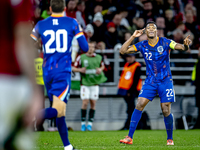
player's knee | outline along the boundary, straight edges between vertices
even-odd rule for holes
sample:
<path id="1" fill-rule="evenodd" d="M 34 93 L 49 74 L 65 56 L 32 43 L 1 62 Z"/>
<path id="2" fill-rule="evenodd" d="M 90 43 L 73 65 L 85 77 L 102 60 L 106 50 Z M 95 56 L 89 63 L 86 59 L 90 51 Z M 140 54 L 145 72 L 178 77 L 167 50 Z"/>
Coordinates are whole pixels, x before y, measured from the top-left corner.
<path id="1" fill-rule="evenodd" d="M 89 100 L 82 100 L 82 108 L 85 108 L 86 109 L 89 102 Z"/>
<path id="2" fill-rule="evenodd" d="M 146 105 L 146 103 L 143 99 L 139 97 L 137 102 L 136 109 L 142 111 L 143 111 L 143 110 Z"/>
<path id="3" fill-rule="evenodd" d="M 96 104 L 96 100 L 92 100 L 90 101 L 91 109 L 95 109 Z"/>
<path id="4" fill-rule="evenodd" d="M 169 116 L 170 112 L 168 109 L 162 109 L 162 112 L 165 117 Z"/>
<path id="5" fill-rule="evenodd" d="M 172 113 L 170 112 L 171 108 L 171 103 L 162 103 L 161 106 L 163 115 L 166 117 L 170 115 L 168 114 Z"/>

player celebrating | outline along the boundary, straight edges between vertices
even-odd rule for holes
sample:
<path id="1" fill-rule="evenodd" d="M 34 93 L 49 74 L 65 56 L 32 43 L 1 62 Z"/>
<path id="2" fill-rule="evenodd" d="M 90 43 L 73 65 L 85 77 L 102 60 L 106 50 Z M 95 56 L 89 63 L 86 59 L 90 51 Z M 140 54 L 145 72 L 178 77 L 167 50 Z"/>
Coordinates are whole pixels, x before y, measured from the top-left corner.
<path id="1" fill-rule="evenodd" d="M 73 148 L 69 141 L 68 136 L 68 132 L 65 120 L 66 105 L 70 95 L 71 71 L 71 46 L 72 40 L 74 36 L 76 37 L 82 50 L 86 52 L 88 51 L 88 45 L 86 39 L 81 31 L 80 27 L 75 19 L 67 17 L 64 17 L 65 5 L 65 0 L 51 0 L 50 6 L 50 10 L 52 13 L 51 17 L 48 18 L 37 23 L 31 35 L 36 41 L 40 37 L 42 41 L 44 49 L 43 75 L 45 84 L 50 101 L 53 101 L 52 107 L 43 110 L 44 115 L 44 119 L 50 119 L 56 117 L 58 118 L 56 120 L 59 133 L 61 138 L 64 145 L 64 150 L 72 150 Z"/>
<path id="2" fill-rule="evenodd" d="M 147 77 L 138 97 L 137 105 L 132 115 L 128 136 L 124 139 L 120 140 L 120 143 L 131 144 L 133 143 L 132 138 L 142 114 L 142 111 L 149 101 L 152 101 L 157 94 L 159 95 L 161 103 L 161 108 L 164 116 L 164 120 L 167 133 L 167 145 L 174 145 L 173 138 L 173 117 L 171 113 L 171 103 L 175 101 L 175 95 L 173 85 L 172 74 L 171 74 L 169 61 L 170 49 L 185 51 L 189 49 L 189 46 L 191 42 L 188 35 L 184 40 L 184 44 L 179 44 L 173 41 L 163 37 L 157 37 L 157 25 L 153 22 L 148 22 L 146 26 L 146 30 L 145 32 L 147 36 L 148 40 L 141 41 L 129 47 L 129 46 L 134 39 L 142 35 L 145 29 L 140 30 L 136 30 L 133 34 L 122 46 L 119 52 L 123 54 L 128 53 L 133 53 L 139 51 L 141 52 L 145 60 L 146 64 L 146 75 Z"/>

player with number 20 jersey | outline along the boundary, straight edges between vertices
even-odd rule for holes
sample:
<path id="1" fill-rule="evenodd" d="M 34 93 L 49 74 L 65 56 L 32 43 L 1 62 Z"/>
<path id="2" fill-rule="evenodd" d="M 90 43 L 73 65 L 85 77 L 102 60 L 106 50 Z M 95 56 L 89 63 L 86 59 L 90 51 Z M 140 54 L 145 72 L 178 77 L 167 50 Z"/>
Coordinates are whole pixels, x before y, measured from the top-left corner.
<path id="1" fill-rule="evenodd" d="M 32 38 L 36 40 L 37 40 L 40 36 L 43 44 L 44 54 L 43 70 L 44 78 L 47 81 L 52 74 L 56 74 L 59 72 L 71 72 L 71 45 L 73 37 L 75 36 L 79 42 L 81 48 L 85 51 L 87 51 L 88 47 L 86 43 L 84 43 L 84 40 L 80 40 L 84 38 L 85 38 L 81 29 L 76 20 L 72 18 L 55 15 L 52 15 L 52 16 L 48 18 L 37 23 L 31 34 Z M 59 96 L 59 92 L 58 95 L 56 96 Z M 47 87 L 48 89 L 48 84 Z M 69 87 L 68 90 L 69 92 Z"/>
<path id="2" fill-rule="evenodd" d="M 86 52 L 88 51 L 88 44 L 85 37 L 81 31 L 80 27 L 75 19 L 67 17 L 64 17 L 64 12 L 66 9 L 65 0 L 51 0 L 50 6 L 50 10 L 52 13 L 52 15 L 44 20 L 38 22 L 33 30 L 31 35 L 33 39 L 38 40 L 36 39 L 41 38 L 43 45 L 44 52 L 43 71 L 43 77 L 45 85 L 50 101 L 53 101 L 52 107 L 42 110 L 41 113 L 44 114 L 44 119 L 50 119 L 56 117 L 56 121 L 59 133 L 63 143 L 65 150 L 73 150 L 74 148 L 70 143 L 68 137 L 68 133 L 65 119 L 66 111 L 66 105 L 70 95 L 71 75 L 71 50 L 72 40 L 75 36 L 78 42 L 81 49 Z"/>

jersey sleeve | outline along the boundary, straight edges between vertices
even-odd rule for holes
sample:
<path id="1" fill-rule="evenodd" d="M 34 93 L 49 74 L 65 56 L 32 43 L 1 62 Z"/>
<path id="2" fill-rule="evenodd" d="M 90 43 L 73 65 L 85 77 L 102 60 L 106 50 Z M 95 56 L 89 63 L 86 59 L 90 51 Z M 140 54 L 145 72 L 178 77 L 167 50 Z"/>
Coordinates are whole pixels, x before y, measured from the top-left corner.
<path id="1" fill-rule="evenodd" d="M 34 27 L 30 36 L 36 41 L 38 40 L 40 36 L 39 31 L 39 22 L 38 22 L 35 27 Z"/>
<path id="2" fill-rule="evenodd" d="M 140 51 L 141 51 L 141 42 L 139 42 L 137 43 L 131 46 L 133 46 L 135 50 L 135 52 Z"/>
<path id="3" fill-rule="evenodd" d="M 87 52 L 89 48 L 88 44 L 83 32 L 82 33 L 82 28 L 81 27 L 74 18 L 73 21 L 74 19 L 74 29 L 75 37 L 77 40 L 81 49 L 85 52 Z"/>
<path id="4" fill-rule="evenodd" d="M 84 35 L 83 31 L 81 27 L 74 18 L 74 28 L 75 38 L 77 39 L 82 36 L 84 36 Z"/>

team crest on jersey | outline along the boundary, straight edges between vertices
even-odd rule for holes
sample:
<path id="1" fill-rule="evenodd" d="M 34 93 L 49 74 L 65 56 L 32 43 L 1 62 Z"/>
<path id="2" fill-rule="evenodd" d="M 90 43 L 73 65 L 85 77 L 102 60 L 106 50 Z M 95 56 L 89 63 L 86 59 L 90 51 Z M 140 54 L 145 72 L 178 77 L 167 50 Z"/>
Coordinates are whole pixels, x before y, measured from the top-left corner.
<path id="1" fill-rule="evenodd" d="M 164 51 L 163 46 L 158 46 L 157 49 L 159 53 L 162 53 Z"/>

